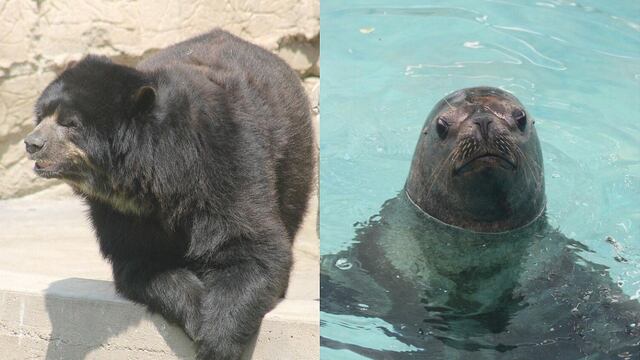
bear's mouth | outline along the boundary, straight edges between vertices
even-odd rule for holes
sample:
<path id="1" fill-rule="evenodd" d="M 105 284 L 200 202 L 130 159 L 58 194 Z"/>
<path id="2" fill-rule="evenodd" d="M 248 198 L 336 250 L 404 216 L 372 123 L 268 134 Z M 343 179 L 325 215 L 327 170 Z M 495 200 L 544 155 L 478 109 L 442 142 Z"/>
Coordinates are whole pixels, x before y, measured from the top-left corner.
<path id="1" fill-rule="evenodd" d="M 60 171 L 57 165 L 54 163 L 46 161 L 39 160 L 34 163 L 34 172 L 39 176 L 45 178 L 56 178 L 60 177 Z"/>

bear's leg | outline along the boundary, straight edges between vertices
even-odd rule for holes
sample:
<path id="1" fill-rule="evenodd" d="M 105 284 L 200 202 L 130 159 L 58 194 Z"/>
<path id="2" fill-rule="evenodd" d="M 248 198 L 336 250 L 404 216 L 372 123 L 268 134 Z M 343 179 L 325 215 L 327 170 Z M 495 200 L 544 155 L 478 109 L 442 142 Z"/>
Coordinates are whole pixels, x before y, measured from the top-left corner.
<path id="1" fill-rule="evenodd" d="M 159 313 L 168 320 L 179 324 L 192 339 L 196 338 L 201 319 L 200 306 L 205 291 L 202 283 L 192 271 L 183 268 L 163 269 L 156 269 L 152 264 L 138 261 L 118 262 L 113 261 L 113 268 L 114 279 L 117 291 L 131 300 L 148 306 L 151 311 Z"/>
<path id="2" fill-rule="evenodd" d="M 196 340 L 198 344 L 198 360 L 238 360 L 252 336 L 256 334 L 264 315 L 274 307 L 288 280 L 288 266 L 280 267 L 278 272 L 255 260 L 247 260 L 242 263 L 219 269 L 203 278 L 207 291 L 202 301 L 201 312 L 203 319 Z"/>

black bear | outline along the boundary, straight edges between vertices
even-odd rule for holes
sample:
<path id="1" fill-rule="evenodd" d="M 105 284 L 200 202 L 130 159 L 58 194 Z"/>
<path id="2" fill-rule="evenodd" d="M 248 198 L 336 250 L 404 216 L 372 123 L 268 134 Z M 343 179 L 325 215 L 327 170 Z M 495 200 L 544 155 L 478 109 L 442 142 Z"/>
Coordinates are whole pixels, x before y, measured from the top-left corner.
<path id="1" fill-rule="evenodd" d="M 70 66 L 43 91 L 35 106 L 37 127 L 25 140 L 27 152 L 35 164 L 34 171 L 42 177 L 64 179 L 87 203 L 103 256 L 111 263 L 117 292 L 182 326 L 198 346 L 198 359 L 238 359 L 263 317 L 286 292 L 292 260 L 291 243 L 304 215 L 314 179 L 315 155 L 309 104 L 298 77 L 278 56 L 218 29 L 159 51 L 133 68 L 113 63 L 108 58 L 91 55 Z"/>

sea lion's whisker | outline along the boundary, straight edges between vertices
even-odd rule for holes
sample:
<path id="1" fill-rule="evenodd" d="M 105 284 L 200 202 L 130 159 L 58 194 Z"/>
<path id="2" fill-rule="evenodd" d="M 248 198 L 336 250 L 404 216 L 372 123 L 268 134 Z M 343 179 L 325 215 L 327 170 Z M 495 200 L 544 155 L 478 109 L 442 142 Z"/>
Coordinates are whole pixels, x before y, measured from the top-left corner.
<path id="1" fill-rule="evenodd" d="M 531 178 L 535 181 L 536 189 L 539 189 L 541 186 L 541 174 L 532 167 L 534 164 L 537 168 L 537 170 L 541 170 L 539 166 L 530 160 L 528 156 L 518 147 L 516 147 L 516 153 L 520 156 L 522 160 L 520 162 L 525 164 L 526 168 L 522 169 L 528 169 L 531 176 L 526 176 L 528 184 L 530 182 L 529 179 Z"/>
<path id="2" fill-rule="evenodd" d="M 426 196 L 427 201 L 430 197 L 430 196 L 433 186 L 439 177 L 439 175 L 444 167 L 446 166 L 449 161 L 450 160 L 456 157 L 459 153 L 459 148 L 455 148 L 457 149 L 448 155 L 439 165 L 436 172 L 432 176 L 430 179 L 430 183 Z"/>

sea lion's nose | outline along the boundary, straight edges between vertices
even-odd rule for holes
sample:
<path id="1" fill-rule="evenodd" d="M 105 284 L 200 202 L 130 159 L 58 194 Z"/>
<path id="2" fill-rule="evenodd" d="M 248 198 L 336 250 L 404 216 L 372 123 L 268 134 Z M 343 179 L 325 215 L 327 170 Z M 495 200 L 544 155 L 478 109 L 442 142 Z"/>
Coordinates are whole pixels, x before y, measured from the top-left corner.
<path id="1" fill-rule="evenodd" d="M 489 135 L 489 127 L 493 120 L 489 117 L 480 117 L 475 119 L 474 118 L 473 122 L 477 127 L 476 129 L 482 139 L 488 139 Z"/>

